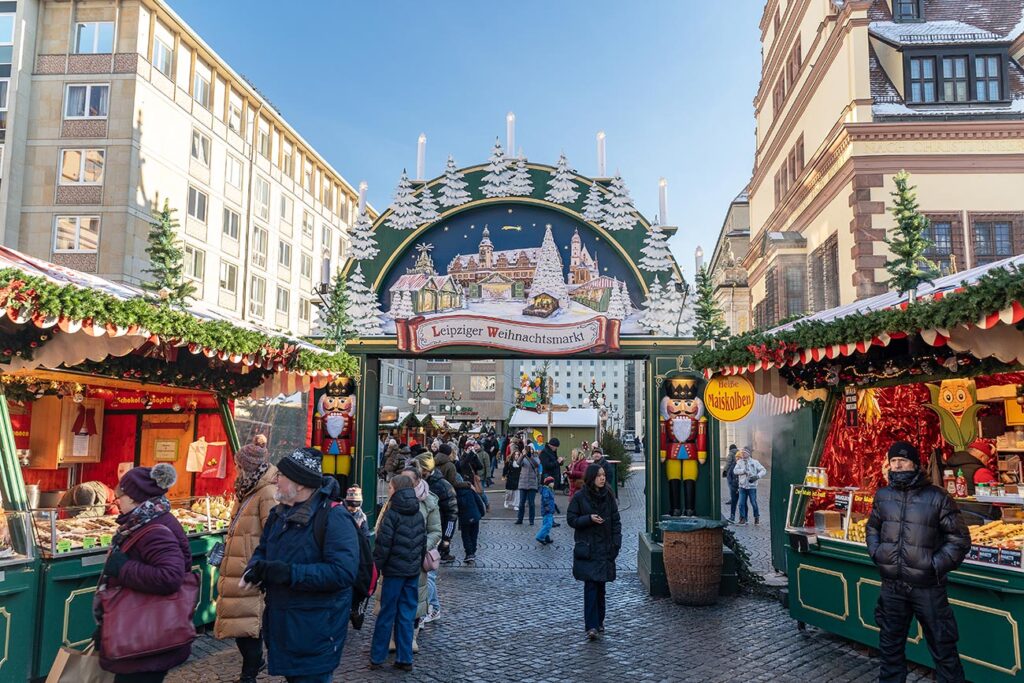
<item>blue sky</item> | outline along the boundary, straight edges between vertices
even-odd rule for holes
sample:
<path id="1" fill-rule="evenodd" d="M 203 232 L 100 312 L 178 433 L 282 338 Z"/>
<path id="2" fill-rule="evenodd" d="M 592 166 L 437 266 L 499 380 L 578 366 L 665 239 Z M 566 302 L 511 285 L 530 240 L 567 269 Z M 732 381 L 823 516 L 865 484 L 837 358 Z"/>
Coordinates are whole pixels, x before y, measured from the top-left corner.
<path id="1" fill-rule="evenodd" d="M 701 243 L 709 256 L 729 202 L 749 180 L 754 148 L 753 100 L 760 72 L 759 1 L 701 2 L 694 0 L 518 0 L 508 3 L 437 0 L 267 2 L 263 0 L 169 0 L 173 8 L 237 71 L 251 79 L 292 124 L 350 182 L 368 181 L 370 201 L 380 210 L 389 204 L 402 167 L 415 171 L 417 135 L 427 134 L 427 177 L 439 175 L 450 152 L 461 167 L 486 161 L 496 135 L 505 143 L 505 113 L 516 112 L 516 143 L 533 162 L 554 163 L 564 150 L 572 166 L 585 175 L 596 175 L 596 131 L 606 131 L 608 171 L 621 171 L 639 210 L 651 218 L 658 210 L 658 177 L 665 176 L 669 184 L 669 222 L 681 228 L 671 246 L 688 277 L 692 276 L 694 248 Z"/>

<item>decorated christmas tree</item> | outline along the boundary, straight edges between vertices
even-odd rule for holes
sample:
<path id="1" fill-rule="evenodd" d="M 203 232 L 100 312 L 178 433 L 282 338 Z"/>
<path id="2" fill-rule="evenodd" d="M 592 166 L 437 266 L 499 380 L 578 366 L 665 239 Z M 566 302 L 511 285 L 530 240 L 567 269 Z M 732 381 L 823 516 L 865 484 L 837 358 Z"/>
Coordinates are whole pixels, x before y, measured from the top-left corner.
<path id="1" fill-rule="evenodd" d="M 668 247 L 668 237 L 660 226 L 655 225 L 651 227 L 645 236 L 644 243 L 641 249 L 642 257 L 638 264 L 640 268 L 649 272 L 661 272 L 671 269 L 674 262 Z"/>
<path id="2" fill-rule="evenodd" d="M 349 234 L 350 246 L 350 257 L 356 260 L 370 260 L 376 257 L 379 252 L 375 235 L 372 230 L 372 222 L 364 207 L 357 218 L 356 222 Z"/>
<path id="3" fill-rule="evenodd" d="M 142 271 L 153 276 L 153 280 L 141 284 L 145 291 L 155 294 L 164 304 L 177 307 L 186 307 L 196 291 L 196 286 L 184 277 L 184 250 L 179 244 L 177 235 L 179 224 L 174 215 L 175 210 L 170 208 L 169 202 L 165 200 L 163 210 L 153 214 L 154 222 L 148 236 L 148 245 L 145 250 L 150 260 L 150 265 Z M 201 273 L 196 274 L 202 278 Z"/>
<path id="4" fill-rule="evenodd" d="M 565 204 L 572 204 L 577 200 L 579 193 L 576 188 L 576 184 L 572 177 L 573 173 L 569 166 L 564 152 L 559 158 L 556 168 L 548 183 L 549 188 L 545 196 L 546 200 L 554 203 Z"/>
<path id="5" fill-rule="evenodd" d="M 376 297 L 372 290 L 366 285 L 364 277 L 361 271 L 361 264 L 358 264 L 347 285 L 348 296 L 350 305 L 348 311 L 352 319 L 352 324 L 356 334 L 360 336 L 379 336 L 383 334 L 381 323 L 382 314 Z"/>
<path id="6" fill-rule="evenodd" d="M 537 257 L 537 263 L 533 279 L 528 296 L 531 301 L 536 296 L 542 293 L 548 294 L 557 300 L 561 308 L 567 308 L 570 303 L 568 289 L 563 271 L 563 264 L 559 250 L 553 238 L 550 224 L 545 229 L 545 235 Z"/>
<path id="7" fill-rule="evenodd" d="M 404 168 L 394 195 L 394 202 L 391 207 L 392 213 L 387 222 L 394 230 L 408 230 L 415 229 L 420 223 L 419 211 L 416 198 L 413 193 L 412 187 Z"/>
<path id="8" fill-rule="evenodd" d="M 420 224 L 435 221 L 439 217 L 438 208 L 438 203 L 430 187 L 424 187 L 420 193 L 419 206 L 418 204 Z"/>
<path id="9" fill-rule="evenodd" d="M 725 321 L 724 314 L 714 298 L 714 290 L 711 279 L 706 267 L 702 265 L 696 276 L 696 292 L 694 338 L 703 343 L 710 342 L 714 345 L 723 341 L 731 334 Z"/>
<path id="10" fill-rule="evenodd" d="M 598 183 L 594 180 L 589 188 L 584 201 L 582 215 L 585 220 L 597 224 L 602 223 L 605 219 L 605 207 L 602 200 L 602 191 Z"/>
<path id="11" fill-rule="evenodd" d="M 511 185 L 512 169 L 500 143 L 497 138 L 488 161 L 487 172 L 482 179 L 481 191 L 485 197 L 505 197 L 511 195 Z"/>
<path id="12" fill-rule="evenodd" d="M 608 203 L 604 210 L 604 226 L 611 231 L 629 230 L 633 228 L 636 220 L 634 213 L 633 203 L 628 191 L 620 175 L 617 174 L 611 181 L 609 186 L 610 196 Z"/>
<path id="13" fill-rule="evenodd" d="M 932 244 L 925 234 L 929 225 L 928 219 L 918 211 L 915 187 L 909 186 L 910 174 L 905 171 L 899 171 L 894 177 L 896 189 L 892 194 L 895 202 L 891 210 L 897 224 L 892 236 L 884 238 L 894 257 L 887 261 L 885 267 L 891 276 L 886 285 L 901 294 L 909 293 L 909 299 L 913 300 L 920 283 L 931 282 L 939 273 L 937 266 L 925 257 L 925 252 Z"/>
<path id="14" fill-rule="evenodd" d="M 408 319 L 415 316 L 411 292 L 403 290 L 398 292 L 397 298 L 393 299 L 391 308 L 388 315 L 395 319 Z"/>
<path id="15" fill-rule="evenodd" d="M 470 198 L 467 188 L 467 183 L 464 179 L 464 174 L 457 169 L 453 157 L 449 156 L 447 162 L 439 194 L 440 204 L 444 207 L 451 207 L 458 206 L 467 202 Z"/>
<path id="16" fill-rule="evenodd" d="M 510 192 L 512 196 L 530 196 L 533 192 L 533 184 L 529 172 L 526 159 L 521 156 L 513 163 L 512 174 L 510 184 Z"/>
<path id="17" fill-rule="evenodd" d="M 345 280 L 340 270 L 336 274 L 325 298 L 326 304 L 318 304 L 319 312 L 319 328 L 324 337 L 335 342 L 340 350 L 347 340 L 357 336 L 350 313 L 352 304 L 349 299 Z"/>
<path id="18" fill-rule="evenodd" d="M 621 320 L 628 316 L 629 312 L 623 291 L 618 282 L 616 281 L 611 288 L 610 298 L 606 314 L 609 318 Z"/>

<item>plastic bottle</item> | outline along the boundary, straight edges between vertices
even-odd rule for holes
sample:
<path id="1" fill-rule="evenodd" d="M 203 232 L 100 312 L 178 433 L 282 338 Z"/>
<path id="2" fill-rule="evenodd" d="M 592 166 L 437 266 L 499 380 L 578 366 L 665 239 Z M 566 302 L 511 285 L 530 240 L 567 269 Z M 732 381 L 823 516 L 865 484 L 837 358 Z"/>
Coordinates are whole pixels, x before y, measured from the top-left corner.
<path id="1" fill-rule="evenodd" d="M 967 484 L 966 479 L 964 476 L 962 468 L 958 468 L 955 484 L 956 496 L 958 498 L 965 498 L 967 495 Z"/>
<path id="2" fill-rule="evenodd" d="M 945 469 L 943 475 L 943 485 L 951 496 L 956 496 L 956 478 L 952 469 Z"/>

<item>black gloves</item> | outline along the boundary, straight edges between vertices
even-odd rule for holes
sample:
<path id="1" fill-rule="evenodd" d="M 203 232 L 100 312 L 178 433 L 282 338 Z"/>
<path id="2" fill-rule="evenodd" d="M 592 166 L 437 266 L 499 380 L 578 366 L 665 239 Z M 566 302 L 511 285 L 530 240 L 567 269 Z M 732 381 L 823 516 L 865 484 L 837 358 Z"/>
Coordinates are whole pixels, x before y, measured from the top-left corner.
<path id="1" fill-rule="evenodd" d="M 123 567 L 129 560 L 128 556 L 124 553 L 119 551 L 114 551 L 109 556 L 104 567 L 103 574 L 112 577 L 118 577 Z"/>
<path id="2" fill-rule="evenodd" d="M 258 561 L 244 574 L 243 578 L 249 583 L 255 584 L 276 585 L 287 585 L 291 583 L 291 567 L 288 563 L 277 561 Z"/>

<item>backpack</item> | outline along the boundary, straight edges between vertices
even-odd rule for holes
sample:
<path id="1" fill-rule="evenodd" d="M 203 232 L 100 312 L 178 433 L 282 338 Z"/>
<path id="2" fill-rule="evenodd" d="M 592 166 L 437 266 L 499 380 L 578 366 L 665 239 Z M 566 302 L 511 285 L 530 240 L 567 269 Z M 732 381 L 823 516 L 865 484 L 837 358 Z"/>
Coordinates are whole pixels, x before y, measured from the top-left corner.
<path id="1" fill-rule="evenodd" d="M 376 588 L 378 573 L 375 565 L 369 539 L 356 527 L 356 534 L 359 545 L 359 564 L 353 585 L 353 592 L 358 596 L 368 596 L 373 594 Z M 330 501 L 330 505 L 321 507 L 314 516 L 313 525 L 313 532 L 315 540 L 322 553 L 325 540 L 327 521 L 330 509 L 341 505 L 341 501 Z M 356 523 L 352 520 L 354 527 Z"/>

